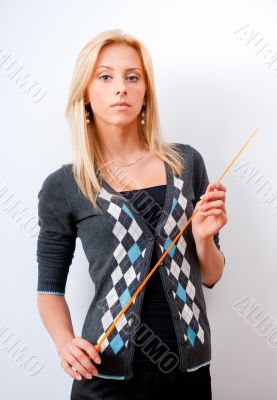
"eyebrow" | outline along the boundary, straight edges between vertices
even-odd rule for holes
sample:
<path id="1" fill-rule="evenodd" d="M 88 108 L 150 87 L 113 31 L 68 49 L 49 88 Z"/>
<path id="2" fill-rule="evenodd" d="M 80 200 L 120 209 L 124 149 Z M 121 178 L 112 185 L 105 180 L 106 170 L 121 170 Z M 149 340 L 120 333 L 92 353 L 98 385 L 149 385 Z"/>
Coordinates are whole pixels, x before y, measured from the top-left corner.
<path id="1" fill-rule="evenodd" d="M 141 70 L 141 68 L 139 67 L 130 67 L 132 68 L 127 68 L 124 70 L 128 71 L 137 70 Z M 113 68 L 109 66 L 103 65 L 98 66 L 96 69 L 103 68 L 105 68 L 113 70 Z"/>

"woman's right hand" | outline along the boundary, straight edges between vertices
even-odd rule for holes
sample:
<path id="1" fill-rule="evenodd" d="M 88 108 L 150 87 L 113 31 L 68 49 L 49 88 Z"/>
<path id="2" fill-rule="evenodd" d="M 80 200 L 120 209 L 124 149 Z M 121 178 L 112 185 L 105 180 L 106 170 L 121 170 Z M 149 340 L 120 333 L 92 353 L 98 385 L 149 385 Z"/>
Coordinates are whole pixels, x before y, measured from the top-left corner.
<path id="1" fill-rule="evenodd" d="M 80 337 L 74 337 L 73 339 L 65 343 L 62 347 L 58 352 L 61 359 L 60 363 L 62 367 L 72 378 L 80 380 L 82 379 L 82 376 L 88 379 L 91 379 L 93 375 L 98 375 L 98 371 L 94 364 L 91 362 L 91 358 L 95 363 L 100 364 L 101 362 L 100 357 L 94 346 L 88 341 Z M 73 371 L 72 367 L 76 368 L 77 372 Z"/>

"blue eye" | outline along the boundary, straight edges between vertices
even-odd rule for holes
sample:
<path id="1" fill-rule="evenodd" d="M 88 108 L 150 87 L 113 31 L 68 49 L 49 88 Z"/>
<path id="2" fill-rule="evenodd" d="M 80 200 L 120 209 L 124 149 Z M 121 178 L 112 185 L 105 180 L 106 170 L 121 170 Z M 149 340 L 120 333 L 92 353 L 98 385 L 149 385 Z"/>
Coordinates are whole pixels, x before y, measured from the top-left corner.
<path id="1" fill-rule="evenodd" d="M 133 80 L 131 81 L 136 82 L 138 79 L 139 81 L 139 78 L 135 76 L 130 76 L 127 78 L 134 78 L 137 80 L 135 81 Z M 100 79 L 104 77 L 111 77 L 109 75 L 105 74 L 99 77 L 99 79 Z M 107 79 L 104 79 L 105 82 Z"/>

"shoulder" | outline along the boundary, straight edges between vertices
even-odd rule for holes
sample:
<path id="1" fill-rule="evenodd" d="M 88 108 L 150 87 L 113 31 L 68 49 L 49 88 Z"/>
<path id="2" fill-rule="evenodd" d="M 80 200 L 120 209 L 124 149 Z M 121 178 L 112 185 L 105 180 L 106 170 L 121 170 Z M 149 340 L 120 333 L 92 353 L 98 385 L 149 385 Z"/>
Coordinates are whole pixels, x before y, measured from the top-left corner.
<path id="1" fill-rule="evenodd" d="M 65 217 L 67 218 L 70 214 L 75 215 L 75 211 L 74 207 L 72 203 L 72 195 L 73 191 L 72 186 L 71 175 L 72 164 L 63 164 L 58 168 L 52 171 L 45 176 L 40 188 L 37 194 L 38 202 L 38 210 L 40 218 L 42 218 L 42 216 L 46 216 L 50 217 L 53 213 L 60 219 Z"/>
<path id="2" fill-rule="evenodd" d="M 41 187 L 39 194 L 44 193 L 56 194 L 60 194 L 64 192 L 64 189 L 66 184 L 69 180 L 72 175 L 72 164 L 62 164 L 60 167 L 52 171 L 45 176 L 42 182 Z"/>
<path id="3" fill-rule="evenodd" d="M 203 157 L 200 151 L 194 147 L 192 145 L 178 142 L 174 143 L 168 143 L 175 148 L 179 151 L 180 151 L 187 161 L 191 161 L 196 168 L 203 163 Z"/>

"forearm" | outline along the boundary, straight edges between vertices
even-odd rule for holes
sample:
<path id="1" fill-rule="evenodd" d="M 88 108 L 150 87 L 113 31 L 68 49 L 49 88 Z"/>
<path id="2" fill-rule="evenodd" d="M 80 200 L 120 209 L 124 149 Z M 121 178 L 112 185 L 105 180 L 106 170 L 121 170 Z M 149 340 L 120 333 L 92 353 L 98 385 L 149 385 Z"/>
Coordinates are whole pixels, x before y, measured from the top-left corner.
<path id="1" fill-rule="evenodd" d="M 199 261 L 201 273 L 201 278 L 202 282 L 208 286 L 211 286 L 217 282 L 220 278 L 223 272 L 224 264 L 224 257 L 220 250 L 217 247 L 214 241 L 214 237 L 212 236 L 207 239 L 203 240 L 196 240 L 196 250 Z"/>
<path id="2" fill-rule="evenodd" d="M 69 308 L 64 296 L 51 294 L 38 294 L 37 301 L 40 314 L 43 323 L 55 344 L 58 353 L 63 345 L 75 337 L 70 314 Z"/>

